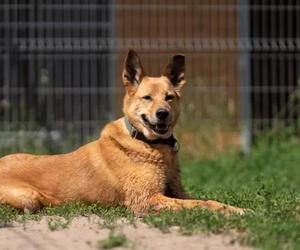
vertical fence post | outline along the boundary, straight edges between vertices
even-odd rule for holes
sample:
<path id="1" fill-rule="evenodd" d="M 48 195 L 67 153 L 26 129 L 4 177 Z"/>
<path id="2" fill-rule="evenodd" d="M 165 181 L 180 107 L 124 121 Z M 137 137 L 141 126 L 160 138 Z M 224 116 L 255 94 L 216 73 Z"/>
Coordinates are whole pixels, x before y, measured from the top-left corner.
<path id="1" fill-rule="evenodd" d="M 4 9 L 4 49 L 5 47 L 4 56 L 4 85 L 3 83 L 4 91 L 4 99 L 7 104 L 6 106 L 6 110 L 4 112 L 4 122 L 5 130 L 8 130 L 10 121 L 10 112 L 9 108 L 10 104 L 10 95 L 9 91 L 10 85 L 10 62 L 11 42 L 11 38 L 10 36 L 11 32 L 9 24 L 10 20 L 10 14 L 9 5 L 10 1 L 9 0 L 5 0 L 4 3 L 5 8 Z"/>
<path id="2" fill-rule="evenodd" d="M 240 45 L 239 64 L 239 74 L 240 104 L 240 114 L 241 144 L 241 148 L 244 153 L 250 153 L 252 135 L 251 122 L 251 89 L 250 72 L 251 68 L 250 59 L 250 49 L 248 41 L 250 39 L 249 18 L 249 0 L 239 0 L 239 16 L 238 21 Z"/>
<path id="3" fill-rule="evenodd" d="M 107 39 L 108 51 L 109 70 L 108 77 L 109 83 L 107 84 L 108 88 L 109 94 L 108 92 L 109 100 L 109 120 L 112 120 L 116 118 L 116 109 L 115 105 L 116 99 L 115 101 L 116 95 L 116 82 L 115 82 L 117 79 L 115 75 L 116 75 L 116 67 L 115 62 L 116 64 L 115 48 L 116 44 L 114 42 L 115 33 L 116 25 L 115 18 L 116 18 L 115 14 L 116 8 L 116 2 L 115 0 L 111 0 L 108 4 L 107 8 L 108 8 L 110 20 L 109 20 L 108 37 L 105 38 Z"/>

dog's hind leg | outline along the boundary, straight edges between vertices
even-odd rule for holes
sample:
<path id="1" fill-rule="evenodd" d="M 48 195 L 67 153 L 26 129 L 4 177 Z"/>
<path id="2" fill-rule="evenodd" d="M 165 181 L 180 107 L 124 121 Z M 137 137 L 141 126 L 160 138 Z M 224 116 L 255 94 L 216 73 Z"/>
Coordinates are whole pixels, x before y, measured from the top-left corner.
<path id="1" fill-rule="evenodd" d="M 30 187 L 26 185 L 20 184 L 14 184 L 16 183 L 11 184 L 7 183 L 9 184 L 0 184 L 0 204 L 7 204 L 13 207 L 24 210 L 25 211 L 34 211 L 40 208 L 42 205 L 39 199 L 40 195 L 37 191 Z"/>

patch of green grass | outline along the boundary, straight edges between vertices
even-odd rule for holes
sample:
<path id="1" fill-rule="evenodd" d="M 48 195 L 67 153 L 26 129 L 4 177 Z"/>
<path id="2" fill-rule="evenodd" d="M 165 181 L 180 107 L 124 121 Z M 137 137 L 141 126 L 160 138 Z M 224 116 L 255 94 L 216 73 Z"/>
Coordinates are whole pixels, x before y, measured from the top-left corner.
<path id="1" fill-rule="evenodd" d="M 208 231 L 217 233 L 224 232 L 241 232 L 239 240 L 243 243 L 265 249 L 300 249 L 300 146 L 298 142 L 289 142 L 278 145 L 263 143 L 257 146 L 250 155 L 245 156 L 234 154 L 217 157 L 216 159 L 205 160 L 205 159 L 183 164 L 183 182 L 186 189 L 195 197 L 202 199 L 214 199 L 229 204 L 254 210 L 254 214 L 248 214 L 244 216 L 234 216 L 226 217 L 220 214 L 204 211 L 199 209 L 185 210 L 175 213 L 165 211 L 157 216 L 150 215 L 144 218 L 145 222 L 166 231 L 171 226 L 179 226 L 184 233 L 191 233 L 199 231 Z"/>
<path id="2" fill-rule="evenodd" d="M 56 207 L 45 207 L 40 211 L 39 215 L 46 215 L 50 216 L 53 215 L 57 215 L 69 219 L 79 216 L 83 216 L 96 215 L 102 218 L 107 222 L 113 222 L 119 218 L 127 218 L 129 221 L 133 219 L 133 214 L 127 209 L 123 207 L 108 208 L 102 207 L 98 204 L 85 204 L 77 201 L 75 202 L 69 203 Z"/>
<path id="3" fill-rule="evenodd" d="M 67 227 L 74 217 L 96 215 L 103 219 L 105 225 L 109 225 L 114 223 L 117 219 L 122 218 L 126 218 L 129 222 L 133 221 L 134 217 L 133 213 L 127 209 L 123 207 L 107 208 L 102 207 L 98 204 L 85 204 L 77 201 L 69 203 L 56 207 L 45 207 L 37 213 L 28 214 L 24 214 L 23 212 L 5 205 L 0 205 L 0 226 L 6 226 L 15 221 L 19 222 L 24 223 L 29 220 L 40 220 L 44 216 L 58 216 L 64 218 L 66 223 L 61 223 L 64 221 L 60 219 L 50 220 L 49 223 L 49 229 L 55 229 L 63 228 L 62 224 L 66 224 Z"/>
<path id="4" fill-rule="evenodd" d="M 9 206 L 5 205 L 0 205 L 0 228 L 3 227 L 7 226 L 17 219 L 18 211 L 15 209 Z"/>
<path id="5" fill-rule="evenodd" d="M 64 219 L 60 218 L 51 219 L 53 218 L 49 219 L 48 224 L 48 228 L 52 231 L 54 231 L 64 229 L 68 227 L 71 221 L 69 220 Z"/>
<path id="6" fill-rule="evenodd" d="M 97 242 L 97 247 L 100 249 L 109 249 L 117 247 L 125 247 L 127 246 L 129 242 L 125 235 L 121 234 L 113 233 L 115 232 L 111 231 L 108 237 L 105 239 Z"/>

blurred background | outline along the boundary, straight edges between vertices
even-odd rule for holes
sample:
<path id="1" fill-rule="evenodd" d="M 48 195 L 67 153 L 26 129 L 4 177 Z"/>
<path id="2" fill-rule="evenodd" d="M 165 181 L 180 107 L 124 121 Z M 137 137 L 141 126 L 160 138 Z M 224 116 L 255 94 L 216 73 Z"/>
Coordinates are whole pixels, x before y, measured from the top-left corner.
<path id="1" fill-rule="evenodd" d="M 122 115 L 121 108 L 124 91 L 121 79 L 122 63 L 129 47 L 139 52 L 147 75 L 160 76 L 170 56 L 176 53 L 185 53 L 187 62 L 186 71 L 188 82 L 182 101 L 182 115 L 176 131 L 182 145 L 181 150 L 185 157 L 211 156 L 232 149 L 248 152 L 259 136 L 270 131 L 275 139 L 286 128 L 296 135 L 299 131 L 300 95 L 300 1 L 292 0 L 120 0 L 110 1 L 98 0 L 2 0 L 0 4 L 0 150 L 17 150 L 26 151 L 37 148 L 52 153 L 68 151 L 83 143 L 97 138 L 104 124 Z"/>

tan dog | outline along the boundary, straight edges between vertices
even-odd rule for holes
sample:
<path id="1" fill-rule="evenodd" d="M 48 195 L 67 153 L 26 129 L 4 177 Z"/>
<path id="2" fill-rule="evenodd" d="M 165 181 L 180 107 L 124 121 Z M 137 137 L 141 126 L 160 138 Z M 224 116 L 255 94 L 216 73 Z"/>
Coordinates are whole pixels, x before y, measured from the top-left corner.
<path id="1" fill-rule="evenodd" d="M 179 115 L 179 102 L 181 90 L 186 81 L 184 76 L 185 64 L 185 59 L 183 55 L 175 55 L 167 66 L 162 77 L 149 77 L 145 76 L 141 63 L 136 53 L 130 49 L 124 64 L 123 80 L 126 90 L 123 109 L 125 116 L 105 126 L 99 139 L 86 145 L 71 153 L 51 156 L 36 156 L 28 154 L 17 154 L 9 155 L 0 159 L 0 203 L 5 203 L 20 209 L 35 210 L 43 206 L 55 206 L 69 201 L 78 200 L 90 203 L 97 202 L 104 206 L 124 205 L 136 213 L 144 213 L 150 210 L 159 211 L 163 209 L 178 210 L 184 208 L 192 208 L 197 207 L 229 213 L 236 213 L 243 214 L 245 210 L 220 203 L 216 201 L 193 200 L 189 198 L 182 188 L 180 177 L 180 172 L 177 162 L 177 143 L 173 136 L 173 130 Z"/>

